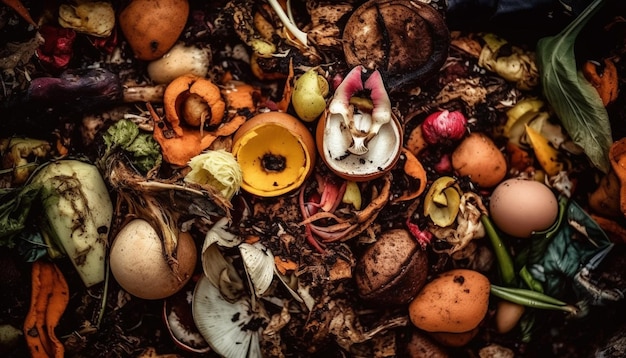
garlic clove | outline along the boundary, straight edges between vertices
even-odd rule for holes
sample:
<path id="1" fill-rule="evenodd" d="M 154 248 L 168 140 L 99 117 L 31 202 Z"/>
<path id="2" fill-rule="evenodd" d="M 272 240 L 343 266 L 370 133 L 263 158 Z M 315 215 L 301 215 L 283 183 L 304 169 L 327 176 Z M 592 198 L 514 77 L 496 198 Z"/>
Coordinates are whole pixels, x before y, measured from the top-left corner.
<path id="1" fill-rule="evenodd" d="M 194 321 L 199 331 L 214 351 L 219 355 L 225 357 L 261 357 L 259 337 L 263 329 L 268 323 L 268 317 L 259 301 L 253 306 L 249 297 L 245 296 L 230 303 L 222 294 L 218 288 L 209 281 L 206 277 L 202 277 L 198 282 L 194 291 L 192 309 Z"/>
<path id="2" fill-rule="evenodd" d="M 243 243 L 238 246 L 241 253 L 246 273 L 249 279 L 254 291 L 257 296 L 262 296 L 270 286 L 273 280 L 275 264 L 274 263 L 274 257 L 271 251 L 259 242 L 253 244 Z"/>

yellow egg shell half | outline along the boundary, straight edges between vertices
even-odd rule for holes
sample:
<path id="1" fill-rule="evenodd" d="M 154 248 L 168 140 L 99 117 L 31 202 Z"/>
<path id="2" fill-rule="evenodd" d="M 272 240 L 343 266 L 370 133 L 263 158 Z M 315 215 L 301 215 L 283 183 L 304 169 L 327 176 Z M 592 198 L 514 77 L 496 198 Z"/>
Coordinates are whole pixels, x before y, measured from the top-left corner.
<path id="1" fill-rule="evenodd" d="M 508 179 L 499 184 L 492 193 L 489 206 L 491 218 L 496 226 L 505 233 L 518 238 L 529 238 L 533 232 L 546 230 L 557 220 L 559 208 L 557 198 L 550 188 L 539 181 L 518 179 Z"/>
<path id="2" fill-rule="evenodd" d="M 255 116 L 242 125 L 234 135 L 232 152 L 241 168 L 243 175 L 242 189 L 252 194 L 265 197 L 273 197 L 287 193 L 298 188 L 311 173 L 313 169 L 316 157 L 316 149 L 314 140 L 311 133 L 299 119 L 282 112 L 267 112 Z M 267 164 L 273 162 L 272 166 Z"/>
<path id="3" fill-rule="evenodd" d="M 417 296 L 409 305 L 409 316 L 411 321 L 416 327 L 429 332 L 445 332 L 456 333 L 467 332 L 477 327 L 487 313 L 490 293 L 490 283 L 487 277 L 477 271 L 466 269 L 455 269 L 443 273 L 432 281 L 426 284 Z"/>

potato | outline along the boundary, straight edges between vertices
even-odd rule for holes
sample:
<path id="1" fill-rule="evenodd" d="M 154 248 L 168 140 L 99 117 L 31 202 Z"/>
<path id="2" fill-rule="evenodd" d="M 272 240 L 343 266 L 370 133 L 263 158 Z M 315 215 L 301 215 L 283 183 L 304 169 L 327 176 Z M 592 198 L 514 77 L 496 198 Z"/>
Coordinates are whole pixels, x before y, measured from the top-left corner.
<path id="1" fill-rule="evenodd" d="M 518 323 L 525 310 L 525 306 L 521 305 L 511 302 L 503 300 L 503 301 L 498 302 L 495 320 L 497 332 L 502 334 L 507 333 L 513 329 Z"/>
<path id="2" fill-rule="evenodd" d="M 504 154 L 498 149 L 493 141 L 483 133 L 473 132 L 464 139 L 452 153 L 452 166 L 459 176 L 468 176 L 472 182 L 480 187 L 485 188 L 493 187 L 503 180 L 507 173 L 507 163 Z"/>
<path id="3" fill-rule="evenodd" d="M 477 271 L 466 269 L 455 269 L 443 273 L 432 281 L 426 284 L 420 292 L 409 305 L 409 314 L 411 322 L 417 327 L 428 332 L 445 332 L 456 333 L 467 332 L 477 327 L 487 313 L 490 291 L 490 283 L 487 277 Z"/>
<path id="4" fill-rule="evenodd" d="M 408 231 L 403 229 L 394 229 L 383 232 L 378 238 L 377 242 L 368 248 L 358 262 L 355 271 L 355 278 L 361 297 L 368 301 L 385 304 L 405 304 L 411 301 L 426 282 L 428 270 L 428 261 L 426 253 Z"/>
<path id="5" fill-rule="evenodd" d="M 119 16 L 119 25 L 137 59 L 149 61 L 154 60 L 164 55 L 176 43 L 186 24 L 189 13 L 189 4 L 187 0 L 132 0 L 129 5 L 122 10 Z"/>

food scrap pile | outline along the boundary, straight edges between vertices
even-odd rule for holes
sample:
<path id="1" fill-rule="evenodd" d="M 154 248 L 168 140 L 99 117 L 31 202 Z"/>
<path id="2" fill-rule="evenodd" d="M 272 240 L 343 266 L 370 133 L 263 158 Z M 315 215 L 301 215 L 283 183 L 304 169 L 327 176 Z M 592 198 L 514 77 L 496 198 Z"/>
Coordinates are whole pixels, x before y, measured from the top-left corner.
<path id="1" fill-rule="evenodd" d="M 0 9 L 2 83 L 0 129 L 0 355 L 20 357 L 410 357 L 623 356 L 626 352 L 624 317 L 626 224 L 626 6 L 616 0 L 538 2 L 537 9 L 498 10 L 484 21 L 468 19 L 468 14 L 493 11 L 458 2 L 393 0 L 298 1 L 92 0 L 29 1 L 3 0 Z"/>

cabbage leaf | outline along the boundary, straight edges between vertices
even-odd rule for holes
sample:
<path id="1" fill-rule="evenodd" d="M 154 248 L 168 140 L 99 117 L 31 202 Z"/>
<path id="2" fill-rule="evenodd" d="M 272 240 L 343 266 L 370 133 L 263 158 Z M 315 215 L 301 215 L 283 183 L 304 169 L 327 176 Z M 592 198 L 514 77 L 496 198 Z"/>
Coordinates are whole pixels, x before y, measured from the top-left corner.
<path id="1" fill-rule="evenodd" d="M 609 149 L 613 141 L 608 113 L 599 95 L 595 89 L 584 77 L 577 67 L 574 49 L 577 36 L 588 21 L 599 9 L 604 1 L 595 0 L 557 35 L 543 38 L 539 40 L 536 51 L 541 80 L 544 94 L 563 126 L 574 141 L 584 149 L 586 155 L 594 166 L 604 172 L 608 172 L 610 165 L 608 154 Z"/>

